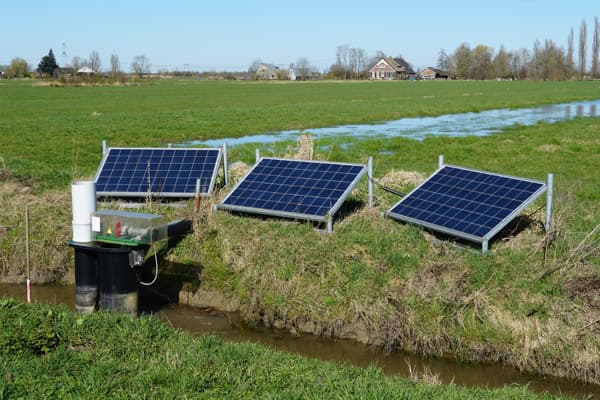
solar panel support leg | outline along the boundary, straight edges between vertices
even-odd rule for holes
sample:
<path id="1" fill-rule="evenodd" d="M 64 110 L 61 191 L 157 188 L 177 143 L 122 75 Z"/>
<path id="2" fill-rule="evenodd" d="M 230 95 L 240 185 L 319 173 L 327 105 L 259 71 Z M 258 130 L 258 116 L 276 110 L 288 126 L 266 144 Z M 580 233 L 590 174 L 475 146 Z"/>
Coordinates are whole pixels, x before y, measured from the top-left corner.
<path id="1" fill-rule="evenodd" d="M 224 182 L 225 186 L 227 186 L 229 181 L 228 176 L 228 167 L 227 148 L 227 143 L 226 140 L 223 144 L 223 151 L 222 149 L 223 155 L 223 162 L 224 178 Z"/>
<path id="2" fill-rule="evenodd" d="M 368 206 L 371 207 L 373 206 L 373 158 L 369 156 L 368 161 Z"/>
<path id="3" fill-rule="evenodd" d="M 333 218 L 329 217 L 327 221 L 327 226 L 326 230 L 328 234 L 332 233 L 333 229 Z"/>
<path id="4" fill-rule="evenodd" d="M 438 155 L 438 169 L 441 169 L 444 165 L 444 156 L 442 155 Z"/>
<path id="5" fill-rule="evenodd" d="M 257 161 L 257 164 L 260 159 L 260 149 L 257 148 L 255 152 L 256 163 Z"/>
<path id="6" fill-rule="evenodd" d="M 488 252 L 489 246 L 488 240 L 486 240 L 482 242 L 482 253 L 485 254 Z"/>
<path id="7" fill-rule="evenodd" d="M 546 195 L 547 193 L 546 206 L 546 213 L 545 230 L 547 234 L 550 230 L 551 226 L 553 195 L 553 174 L 549 173 L 547 177 L 547 190 Z"/>
<path id="8" fill-rule="evenodd" d="M 102 154 L 105 155 L 107 150 L 107 144 L 106 140 L 102 140 Z"/>

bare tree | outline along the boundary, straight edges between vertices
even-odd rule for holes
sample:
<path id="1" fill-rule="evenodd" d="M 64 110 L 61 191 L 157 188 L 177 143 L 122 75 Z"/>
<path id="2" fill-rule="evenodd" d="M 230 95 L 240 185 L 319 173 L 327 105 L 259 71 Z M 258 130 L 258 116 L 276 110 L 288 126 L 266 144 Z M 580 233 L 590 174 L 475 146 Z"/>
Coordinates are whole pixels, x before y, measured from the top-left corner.
<path id="1" fill-rule="evenodd" d="M 568 44 L 566 58 L 566 67 L 568 71 L 569 77 L 570 79 L 573 75 L 574 71 L 574 31 L 572 27 L 571 28 L 568 38 Z"/>
<path id="2" fill-rule="evenodd" d="M 336 63 L 343 72 L 343 79 L 348 79 L 351 70 L 350 65 L 350 47 L 347 45 L 341 45 L 336 48 Z"/>
<path id="3" fill-rule="evenodd" d="M 501 46 L 499 50 L 495 56 L 492 62 L 493 66 L 493 71 L 495 76 L 503 79 L 512 78 L 511 63 L 512 54 L 505 50 L 504 46 Z"/>
<path id="4" fill-rule="evenodd" d="M 248 69 L 248 75 L 249 79 L 256 79 L 256 73 L 258 69 L 262 63 L 262 60 L 258 59 L 255 59 L 251 64 Z"/>
<path id="5" fill-rule="evenodd" d="M 592 45 L 592 53 L 591 74 L 592 78 L 597 78 L 600 76 L 599 65 L 600 40 L 600 21 L 598 17 L 595 17 L 594 24 L 594 31 Z"/>
<path id="6" fill-rule="evenodd" d="M 449 66 L 449 57 L 446 52 L 443 48 L 441 48 L 438 54 L 437 64 L 437 68 L 441 69 L 442 70 L 448 70 Z"/>
<path id="7" fill-rule="evenodd" d="M 5 73 L 7 77 L 16 78 L 22 78 L 28 76 L 30 72 L 30 68 L 28 63 L 25 59 L 18 57 L 14 57 L 11 61 L 10 65 L 6 68 Z"/>
<path id="8" fill-rule="evenodd" d="M 466 43 L 462 43 L 454 52 L 451 59 L 451 70 L 452 74 L 462 79 L 468 79 L 472 76 L 470 76 L 472 52 L 469 45 Z"/>
<path id="9" fill-rule="evenodd" d="M 301 57 L 296 62 L 294 70 L 295 70 L 297 79 L 304 80 L 308 79 L 310 77 L 311 67 L 309 62 L 307 58 Z"/>
<path id="10" fill-rule="evenodd" d="M 493 49 L 488 46 L 480 44 L 473 49 L 471 53 L 471 63 L 470 74 L 471 78 L 483 80 L 484 79 L 488 79 L 490 76 L 492 61 Z"/>
<path id="11" fill-rule="evenodd" d="M 361 78 L 366 68 L 367 60 L 367 55 L 365 50 L 360 48 L 350 48 L 350 56 L 349 65 L 352 79 L 357 79 Z"/>
<path id="12" fill-rule="evenodd" d="M 116 77 L 119 72 L 120 68 L 120 63 L 119 58 L 117 54 L 112 54 L 110 59 L 111 65 L 111 73 L 113 77 Z"/>
<path id="13" fill-rule="evenodd" d="M 77 56 L 72 57 L 71 66 L 72 67 L 75 73 L 82 67 L 87 64 L 87 61 Z"/>
<path id="14" fill-rule="evenodd" d="M 99 72 L 101 67 L 101 61 L 100 56 L 98 52 L 94 50 L 90 53 L 89 60 L 89 66 L 92 70 L 94 72 Z"/>
<path id="15" fill-rule="evenodd" d="M 150 71 L 151 64 L 149 62 L 149 58 L 144 55 L 139 55 L 135 56 L 131 65 L 131 69 L 133 73 L 138 74 L 141 78 L 145 74 L 149 73 Z"/>
<path id="16" fill-rule="evenodd" d="M 521 79 L 528 79 L 530 70 L 531 56 L 530 51 L 526 48 L 521 48 L 513 53 L 511 67 L 513 75 Z"/>
<path id="17" fill-rule="evenodd" d="M 581 24 L 579 36 L 579 79 L 583 79 L 585 75 L 586 54 L 587 48 L 587 28 L 586 23 L 584 18 Z"/>
<path id="18" fill-rule="evenodd" d="M 543 46 L 537 40 L 534 46 L 534 56 L 532 63 L 535 69 L 534 72 L 534 76 L 538 79 L 545 80 L 563 80 L 567 77 L 566 62 L 566 58 L 563 49 L 558 46 L 550 39 L 546 39 Z"/>

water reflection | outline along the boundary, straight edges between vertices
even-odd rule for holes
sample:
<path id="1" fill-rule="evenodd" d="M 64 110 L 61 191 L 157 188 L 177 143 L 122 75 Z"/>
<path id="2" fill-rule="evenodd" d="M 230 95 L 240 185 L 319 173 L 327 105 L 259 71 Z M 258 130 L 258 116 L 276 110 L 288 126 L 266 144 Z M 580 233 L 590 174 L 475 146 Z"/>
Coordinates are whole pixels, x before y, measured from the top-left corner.
<path id="1" fill-rule="evenodd" d="M 168 304 L 152 311 L 161 319 L 176 328 L 195 334 L 211 333 L 228 341 L 237 342 L 255 342 L 275 349 L 298 354 L 307 357 L 362 367 L 377 366 L 387 374 L 409 378 L 411 369 L 420 373 L 427 371 L 436 376 L 444 383 L 454 382 L 459 385 L 494 388 L 509 385 L 527 385 L 534 391 L 574 396 L 581 398 L 600 398 L 600 385 L 580 384 L 557 378 L 548 378 L 521 373 L 513 368 L 508 368 L 493 364 L 468 365 L 445 359 L 435 358 L 425 358 L 399 351 L 388 355 L 377 349 L 353 341 L 320 339 L 310 335 L 302 335 L 296 336 L 279 330 L 259 328 L 249 329 L 244 327 L 239 315 L 173 304 Z M 74 286 L 41 286 L 33 285 L 32 290 L 32 298 L 36 301 L 59 304 L 64 304 L 74 310 Z M 25 285 L 0 284 L 0 297 L 8 296 L 25 300 Z M 157 299 L 144 298 L 148 303 L 163 304 L 164 298 Z M 147 292 L 145 296 L 150 296 L 152 292 Z"/>
<path id="2" fill-rule="evenodd" d="M 541 122 L 554 123 L 578 117 L 596 117 L 600 100 L 587 101 L 547 105 L 532 108 L 488 110 L 476 113 L 464 113 L 443 115 L 436 117 L 406 118 L 377 124 L 355 125 L 348 125 L 335 127 L 308 129 L 303 131 L 292 130 L 224 139 L 200 141 L 192 141 L 174 145 L 182 147 L 197 145 L 213 147 L 220 147 L 225 140 L 230 146 L 252 143 L 262 144 L 280 141 L 288 141 L 295 140 L 299 134 L 310 132 L 317 139 L 337 136 L 361 139 L 383 137 L 404 137 L 416 140 L 422 140 L 429 136 L 448 136 L 453 137 L 476 136 L 484 136 L 499 132 L 504 129 L 516 125 L 533 125 Z"/>

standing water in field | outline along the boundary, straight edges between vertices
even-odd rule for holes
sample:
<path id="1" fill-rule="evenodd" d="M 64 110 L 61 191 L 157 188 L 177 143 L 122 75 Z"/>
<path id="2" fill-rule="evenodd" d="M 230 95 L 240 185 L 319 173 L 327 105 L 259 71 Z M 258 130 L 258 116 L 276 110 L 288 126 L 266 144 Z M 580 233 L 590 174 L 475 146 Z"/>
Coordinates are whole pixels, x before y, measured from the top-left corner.
<path id="1" fill-rule="evenodd" d="M 600 100 L 545 105 L 531 108 L 489 110 L 475 113 L 474 112 L 442 115 L 436 117 L 404 118 L 397 120 L 374 124 L 348 125 L 335 127 L 301 130 L 292 130 L 232 138 L 187 142 L 176 145 L 181 147 L 200 145 L 211 147 L 221 146 L 224 141 L 231 146 L 253 143 L 260 144 L 294 140 L 303 133 L 310 133 L 317 139 L 329 137 L 343 137 L 356 139 L 403 137 L 416 140 L 423 140 L 429 136 L 446 136 L 453 137 L 476 136 L 484 136 L 499 132 L 506 128 L 517 125 L 533 125 L 540 122 L 553 123 L 572 119 L 576 117 L 596 117 L 600 108 Z"/>

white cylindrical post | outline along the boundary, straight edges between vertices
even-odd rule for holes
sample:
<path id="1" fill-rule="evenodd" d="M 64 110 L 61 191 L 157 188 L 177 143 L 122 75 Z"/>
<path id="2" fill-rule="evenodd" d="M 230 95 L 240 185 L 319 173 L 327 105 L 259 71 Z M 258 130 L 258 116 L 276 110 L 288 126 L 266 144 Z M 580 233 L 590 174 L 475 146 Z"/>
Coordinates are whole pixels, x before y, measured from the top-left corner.
<path id="1" fill-rule="evenodd" d="M 81 181 L 72 183 L 72 206 L 73 218 L 72 222 L 73 228 L 73 242 L 87 243 L 92 241 L 91 232 L 91 214 L 96 211 L 96 189 L 94 181 Z"/>
<path id="2" fill-rule="evenodd" d="M 260 159 L 260 150 L 257 147 L 255 154 L 256 162 L 257 164 Z"/>
<path id="3" fill-rule="evenodd" d="M 547 190 L 546 209 L 546 215 L 545 228 L 546 232 L 549 232 L 551 228 L 552 209 L 553 197 L 553 174 L 549 173 L 547 177 L 547 187 L 546 192 Z"/>
<path id="4" fill-rule="evenodd" d="M 373 206 L 373 158 L 369 156 L 368 161 L 368 206 L 371 207 Z"/>
<path id="5" fill-rule="evenodd" d="M 444 165 L 444 157 L 443 155 L 439 155 L 438 158 L 438 169 L 441 169 Z"/>
<path id="6" fill-rule="evenodd" d="M 172 143 L 168 143 L 167 146 L 167 148 L 170 148 L 168 149 L 172 148 Z"/>
<path id="7" fill-rule="evenodd" d="M 105 155 L 107 151 L 107 144 L 106 140 L 102 140 L 102 154 Z"/>
<path id="8" fill-rule="evenodd" d="M 223 145 L 223 161 L 224 179 L 224 183 L 226 187 L 228 184 L 228 167 L 227 148 L 227 142 L 224 142 Z"/>

